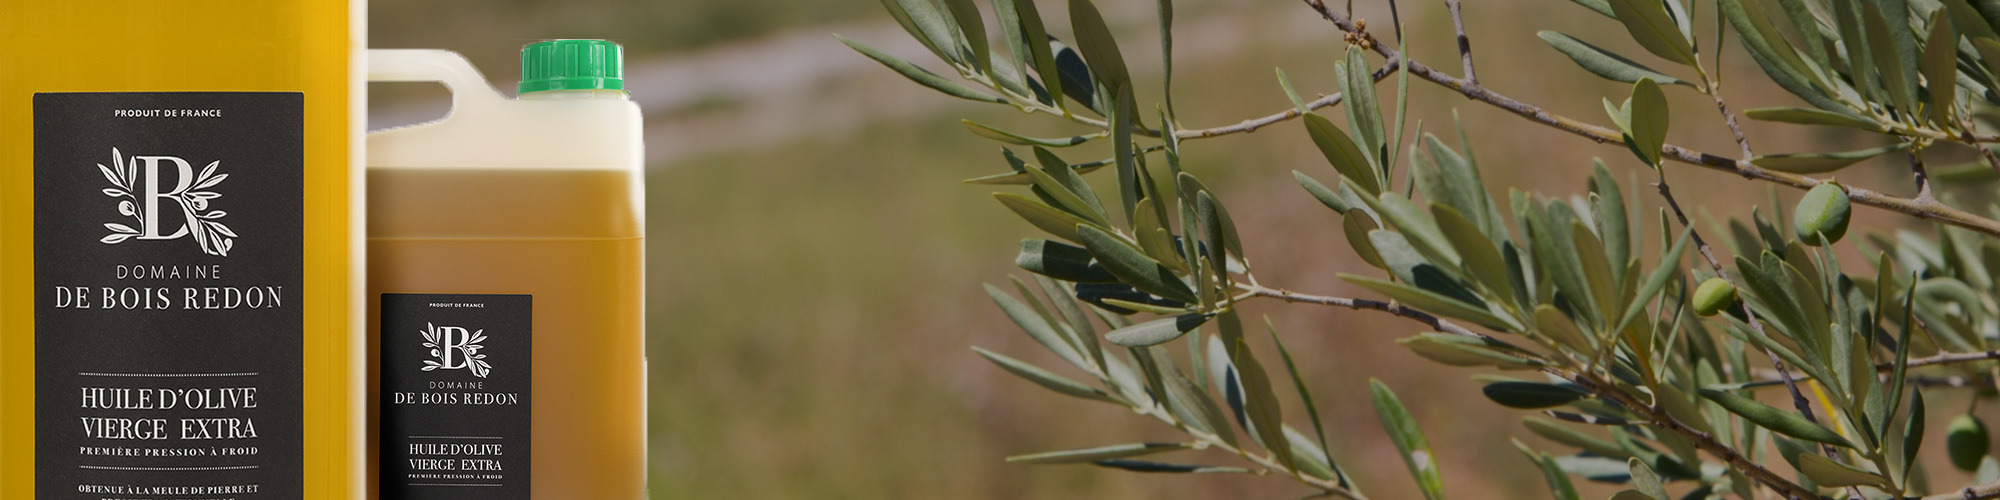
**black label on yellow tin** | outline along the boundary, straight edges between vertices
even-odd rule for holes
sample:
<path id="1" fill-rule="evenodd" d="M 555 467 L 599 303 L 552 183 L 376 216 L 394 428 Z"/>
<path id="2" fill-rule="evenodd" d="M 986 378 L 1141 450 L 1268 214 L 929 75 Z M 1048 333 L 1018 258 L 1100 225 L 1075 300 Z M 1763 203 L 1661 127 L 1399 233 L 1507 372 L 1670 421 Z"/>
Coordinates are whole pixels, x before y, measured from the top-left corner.
<path id="1" fill-rule="evenodd" d="M 269 92 L 177 92 L 173 93 L 43 93 L 33 96 L 36 491 L 37 498 L 162 500 L 198 498 L 293 499 L 302 497 L 303 196 L 303 94 Z"/>
<path id="2" fill-rule="evenodd" d="M 532 296 L 524 295 L 420 294 L 382 294 L 381 299 L 381 362 L 380 491 L 382 499 L 528 499 L 530 490 L 532 347 Z"/>

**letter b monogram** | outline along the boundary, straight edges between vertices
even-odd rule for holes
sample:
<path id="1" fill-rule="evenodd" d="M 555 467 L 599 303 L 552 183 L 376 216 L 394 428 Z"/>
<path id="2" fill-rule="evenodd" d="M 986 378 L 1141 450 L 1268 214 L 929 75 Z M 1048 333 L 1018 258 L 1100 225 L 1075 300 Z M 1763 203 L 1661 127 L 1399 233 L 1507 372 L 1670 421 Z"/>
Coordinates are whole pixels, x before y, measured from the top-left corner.
<path id="1" fill-rule="evenodd" d="M 468 330 L 462 327 L 448 326 L 438 327 L 440 335 L 441 365 L 440 369 L 456 369 L 467 368 L 466 358 L 463 354 L 469 338 Z"/>
<path id="2" fill-rule="evenodd" d="M 168 235 L 161 235 L 160 200 L 164 199 L 173 204 L 176 213 L 185 213 L 187 207 L 180 206 L 182 202 L 179 195 L 187 189 L 192 181 L 194 172 L 190 164 L 181 158 L 166 156 L 134 156 L 133 161 L 141 164 L 146 176 L 142 201 L 144 205 L 142 228 L 143 233 L 138 239 L 155 240 L 167 240 L 179 238 L 187 234 L 188 230 L 185 222 Z M 172 167 L 175 171 L 175 183 L 172 188 L 164 191 L 161 188 L 161 165 L 162 161 L 172 163 Z"/>

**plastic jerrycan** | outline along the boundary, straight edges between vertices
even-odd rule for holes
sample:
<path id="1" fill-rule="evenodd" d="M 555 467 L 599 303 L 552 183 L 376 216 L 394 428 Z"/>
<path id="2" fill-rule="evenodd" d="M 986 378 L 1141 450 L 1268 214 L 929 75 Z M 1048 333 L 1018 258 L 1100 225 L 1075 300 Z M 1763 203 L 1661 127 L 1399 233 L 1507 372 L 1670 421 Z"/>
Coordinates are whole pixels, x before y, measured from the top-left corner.
<path id="1" fill-rule="evenodd" d="M 444 498 L 467 494 L 544 499 L 635 499 L 645 496 L 644 267 L 641 112 L 621 88 L 618 45 L 592 39 L 533 43 L 525 49 L 520 99 L 503 98 L 461 55 L 443 50 L 370 50 L 370 82 L 439 82 L 450 89 L 453 105 L 447 117 L 431 122 L 367 135 L 368 283 L 369 491 L 385 497 Z"/>

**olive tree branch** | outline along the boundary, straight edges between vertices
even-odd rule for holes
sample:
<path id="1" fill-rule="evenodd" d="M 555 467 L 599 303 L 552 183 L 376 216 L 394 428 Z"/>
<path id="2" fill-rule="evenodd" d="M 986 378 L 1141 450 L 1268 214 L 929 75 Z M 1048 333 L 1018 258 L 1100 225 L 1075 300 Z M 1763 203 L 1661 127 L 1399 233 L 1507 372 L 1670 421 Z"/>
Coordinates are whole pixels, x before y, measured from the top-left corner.
<path id="1" fill-rule="evenodd" d="M 1677 219 L 1689 232 L 1689 237 L 1714 272 L 1732 287 L 1740 287 L 1727 272 L 1711 247 L 1694 227 L 1678 202 L 1664 176 L 1664 169 L 1658 169 L 1659 180 L 1655 185 L 1659 193 Z M 1809 402 L 1800 390 L 1787 369 L 1784 361 L 1773 352 L 1764 350 L 1775 367 L 1792 398 L 1795 408 L 1808 420 L 1817 423 Z M 1739 302 L 1749 326 L 1760 336 L 1766 335 L 1763 325 L 1746 302 Z"/>
<path id="2" fill-rule="evenodd" d="M 1970 117 L 1961 117 L 1959 121 L 1960 129 L 1965 131 L 1963 136 L 1958 140 L 1974 145 L 1985 161 L 1995 169 L 1996 173 L 2000 173 L 2000 156 L 1996 156 L 1989 144 L 1978 141 L 1973 132 L 1974 124 Z"/>
<path id="3" fill-rule="evenodd" d="M 1175 137 L 1184 140 L 1203 139 L 1233 134 L 1254 132 L 1260 128 L 1300 117 L 1303 113 L 1294 108 L 1261 117 L 1250 119 L 1231 125 L 1200 129 L 1185 129 L 1176 131 Z M 1306 102 L 1306 110 L 1315 110 L 1340 104 L 1344 98 L 1344 92 L 1338 92 Z M 1370 76 L 1378 82 L 1395 73 L 1400 68 L 1401 58 L 1392 58 Z M 1155 130 L 1140 131 L 1134 132 L 1150 137 L 1159 137 L 1159 132 Z"/>
<path id="4" fill-rule="evenodd" d="M 1253 296 L 1272 298 L 1291 303 L 1304 303 L 1346 308 L 1356 310 L 1371 310 L 1385 312 L 1420 322 L 1440 332 L 1471 337 L 1490 338 L 1490 336 L 1475 332 L 1426 312 L 1391 301 L 1302 294 L 1287 290 L 1270 288 L 1255 284 L 1238 282 L 1237 286 Z"/>
<path id="5" fill-rule="evenodd" d="M 1622 135 L 1606 128 L 1549 113 L 1539 108 L 1487 90 L 1472 78 L 1469 39 L 1465 37 L 1458 10 L 1453 8 L 1454 20 L 1461 39 L 1461 58 L 1467 70 L 1467 78 L 1451 77 L 1413 60 L 1380 43 L 1362 43 L 1387 59 L 1400 62 L 1413 75 L 1457 91 L 1466 96 L 1513 112 L 1528 119 L 1604 143 L 1622 143 Z M 1574 381 L 1592 392 L 1619 402 L 1642 413 L 1657 426 L 1688 438 L 1700 448 L 1721 459 L 1774 490 L 1792 498 L 1819 498 L 1818 494 L 1778 475 L 1750 460 L 1728 445 L 1667 415 L 1664 410 L 1647 405 L 1589 374 L 1568 374 L 1552 372 Z M 1424 323 L 1447 333 L 1485 337 L 1426 313 L 1411 310 L 1393 302 L 1306 295 L 1258 286 L 1249 290 L 1253 295 L 1276 298 L 1281 300 L 1387 312 Z M 1798 176 L 1766 171 L 1745 161 L 1729 160 L 1669 145 L 1664 148 L 1669 159 L 1722 169 L 1715 161 L 1726 162 L 1727 168 L 1748 176 L 1778 182 L 1789 176 L 1796 186 L 1809 187 L 1819 181 Z M 1341 14 L 1330 9 L 1320 0 L 1303 0 L 1343 30 L 1364 39 L 1370 36 Z M 1809 404 L 1788 376 L 1786 382 L 1794 397 L 1794 401 L 1808 419 L 1813 419 Z M 1662 178 L 1660 187 L 1684 226 L 1689 222 Z M 1706 242 L 1697 240 L 1703 255 L 1720 274 L 1722 265 Z M 1717 96 L 1718 109 L 1741 138 L 1734 116 Z M 1989 233 L 2000 234 L 2000 223 L 1988 220 Z M 1738 141 L 1748 158 L 1749 148 L 1747 139 Z M 1784 366 L 1774 353 L 1766 352 L 1778 366 Z M 1448 1 L 1448 7 L 1455 7 L 1456 1 Z"/>
<path id="6" fill-rule="evenodd" d="M 1655 184 L 1659 193 L 1677 219 L 1689 233 L 1689 237 L 1716 275 L 1733 287 L 1740 287 L 1728 274 L 1710 246 L 1693 226 L 1673 194 L 1670 185 L 1665 178 L 1665 169 L 1654 165 L 1659 181 Z M 1818 420 L 1808 400 L 1787 368 L 1785 361 L 1770 349 L 1760 349 L 1765 352 L 1791 397 L 1794 408 L 1808 421 L 1817 424 Z M 1738 305 L 1751 328 L 1760 336 L 1766 336 L 1763 325 L 1749 305 L 1748 301 L 1739 301 Z M 1821 444 L 1821 451 L 1831 458 L 1837 458 L 1837 451 L 1831 445 Z M 1722 101 L 1718 98 L 1716 102 L 1721 106 Z M 1748 150 L 1747 142 L 1742 146 Z M 1673 264 L 1662 262 L 1662 266 Z"/>
<path id="7" fill-rule="evenodd" d="M 1690 427 L 1669 415 L 1662 409 L 1647 404 L 1592 375 L 1546 367 L 1546 372 L 1574 382 L 1592 393 L 1611 400 L 1638 413 L 1655 426 L 1679 434 L 1695 443 L 1697 447 L 1741 470 L 1754 479 L 1791 498 L 1821 498 L 1817 494 L 1765 468 L 1709 434 Z M 1304 294 L 1240 282 L 1238 286 L 1254 296 L 1272 298 L 1293 303 L 1305 303 L 1361 310 L 1379 311 L 1420 322 L 1441 332 L 1485 338 L 1489 337 L 1430 314 L 1407 307 L 1397 303 L 1365 299 Z"/>
<path id="8" fill-rule="evenodd" d="M 1982 157 L 1989 165 L 1993 167 L 1996 173 L 2000 173 L 2000 157 L 1995 154 L 1988 144 L 1980 144 L 1976 147 Z"/>
<path id="9" fill-rule="evenodd" d="M 1954 353 L 1944 353 L 1922 358 L 1913 358 L 1908 361 L 1907 366 L 1912 368 L 1921 366 L 1942 365 L 2000 359 L 2000 350 L 1991 350 L 1987 351 Z M 1889 371 L 1894 369 L 1893 363 L 1883 363 L 1876 366 L 1879 371 Z"/>
<path id="10" fill-rule="evenodd" d="M 1818 493 L 1789 480 L 1743 455 L 1733 448 L 1717 440 L 1709 433 L 1687 426 L 1671 416 L 1662 408 L 1648 404 L 1589 373 L 1565 373 L 1550 371 L 1555 374 L 1595 394 L 1610 399 L 1648 419 L 1652 425 L 1679 434 L 1693 442 L 1695 446 L 1724 461 L 1729 465 L 1788 498 L 1797 499 L 1814 499 L 1823 498 Z"/>
<path id="11" fill-rule="evenodd" d="M 1604 143 L 1623 143 L 1623 135 L 1610 129 L 1554 114 L 1487 89 L 1471 78 L 1455 78 L 1413 60 L 1382 43 L 1361 43 L 1386 58 L 1400 60 L 1410 74 L 1457 91 L 1468 98 L 1502 108 L 1528 119 Z M 1807 189 L 1826 181 L 1785 173 L 1765 170 L 1749 162 L 1754 155 L 1735 117 L 1717 91 L 1719 86 L 1703 73 L 1705 90 L 1715 102 L 1738 143 L 1743 159 L 1730 159 L 1690 150 L 1669 144 L 1663 146 L 1663 158 L 1740 174 L 1746 177 Z M 1929 218 L 2000 237 L 2000 222 L 1985 218 L 1944 205 L 1932 197 L 1919 160 L 1913 154 L 1912 159 L 1920 184 L 1920 194 L 1912 200 L 1855 188 L 1846 189 L 1849 199 L 1863 204 L 1886 208 L 1922 218 Z M 1689 229 L 1704 256 L 1716 273 L 1736 287 L 1709 246 L 1699 238 L 1665 181 L 1663 166 L 1653 165 L 1662 176 L 1658 187 L 1682 224 Z M 1809 401 L 1784 369 L 1785 363 L 1773 351 L 1765 351 L 1778 370 L 1793 400 L 1794 406 L 1807 421 L 1818 423 Z M 1321 0 L 1302 0 L 1340 29 L 1365 41 L 1369 35 L 1344 15 L 1331 9 Z M 1745 303 L 1742 307 L 1750 326 L 1761 335 L 1764 329 Z M 1822 451 L 1832 458 L 1839 453 L 1829 445 L 1822 445 Z M 1462 23 L 1455 23 L 1461 41 L 1466 40 Z M 1461 50 L 1461 57 L 1469 68 L 1469 51 Z"/>
<path id="12" fill-rule="evenodd" d="M 1245 471 L 1262 476 L 1275 474 L 1293 479 L 1318 491 L 1311 498 L 1327 498 L 1334 497 L 1350 500 L 1370 500 L 1366 496 L 1341 484 L 1340 473 L 1335 471 L 1335 478 L 1320 478 L 1288 466 L 1277 458 L 1274 452 L 1260 454 L 1231 443 L 1212 431 L 1196 427 L 1183 420 L 1171 410 L 1163 396 L 1156 396 L 1143 402 L 1116 397 L 1114 404 L 1120 404 L 1141 415 L 1148 415 L 1180 431 L 1196 440 L 1192 445 L 1192 449 L 1214 449 L 1238 456 L 1262 469 L 1258 471 Z M 1108 365 L 1099 364 L 1093 374 L 1105 384 L 1116 385 L 1115 379 L 1108 370 Z"/>
<path id="13" fill-rule="evenodd" d="M 1298 108 L 1289 108 L 1282 111 L 1228 125 L 1207 128 L 1179 129 L 1175 131 L 1175 138 L 1183 140 L 1197 140 L 1242 133 L 1251 133 L 1267 126 L 1298 118 L 1304 114 Z M 1051 106 L 1035 103 L 1023 96 L 1013 96 L 1009 99 L 1017 102 L 1016 106 L 1028 112 L 1045 112 L 1085 126 L 1102 129 L 1108 133 L 1111 125 L 1105 120 L 1066 112 Z M 1344 92 L 1334 92 L 1306 102 L 1305 109 L 1311 111 L 1338 105 L 1344 101 Z M 1378 82 L 1395 73 L 1400 68 L 1400 59 L 1393 58 L 1371 74 L 1372 79 Z M 1160 138 L 1162 133 L 1159 129 L 1140 126 L 1135 126 L 1132 132 L 1135 136 Z M 1005 91 L 1002 87 L 975 74 L 970 74 L 965 77 L 995 90 Z M 961 68 L 962 73 L 968 71 Z"/>
<path id="14" fill-rule="evenodd" d="M 1960 388 L 1974 387 L 1976 383 L 1983 386 L 1987 383 L 1983 380 L 1959 376 L 1914 376 L 1907 378 L 1908 383 L 1921 387 L 1937 387 Z"/>
<path id="15" fill-rule="evenodd" d="M 1739 287 L 1726 272 L 1711 248 L 1691 223 L 1680 206 L 1664 176 L 1665 169 L 1655 164 L 1656 171 L 1659 175 L 1658 191 L 1678 220 L 1688 232 L 1690 237 L 1714 272 L 1732 287 Z M 1791 398 L 1793 406 L 1805 420 L 1817 424 L 1818 420 L 1808 400 L 1788 370 L 1785 361 L 1769 348 L 1763 349 Z M 1760 336 L 1766 335 L 1762 324 L 1750 307 L 1747 301 L 1739 301 L 1739 305 L 1750 327 Z M 1832 445 L 1820 444 L 1821 452 L 1830 458 L 1839 459 L 1839 452 Z M 1849 487 L 1856 498 L 1862 497 L 1858 489 Z M 1741 144 L 1747 153 L 1749 147 L 1746 141 Z M 1719 97 L 1716 101 L 1720 109 L 1723 105 Z M 1662 262 L 1662 266 L 1673 264 Z M 1723 108 L 1726 117 L 1728 112 Z"/>
<path id="16" fill-rule="evenodd" d="M 1715 73 L 1712 75 L 1701 67 L 1699 63 L 1695 64 L 1695 69 L 1702 80 L 1703 86 L 1701 91 L 1712 99 L 1718 111 L 1739 147 L 1742 159 L 1755 157 L 1746 135 L 1740 125 L 1737 116 L 1730 109 L 1721 94 L 1722 86 L 1721 70 L 1722 68 L 1720 48 L 1724 46 L 1727 29 L 1718 21 L 1715 43 L 1716 50 L 1714 60 Z"/>
<path id="17" fill-rule="evenodd" d="M 1733 138 L 1738 145 L 1743 158 L 1751 158 L 1755 156 L 1745 133 L 1739 124 L 1737 116 L 1732 112 L 1721 95 L 1719 81 L 1709 81 L 1708 86 L 1708 94 L 1714 102 L 1717 109 L 1725 123 L 1732 133 Z"/>
<path id="18" fill-rule="evenodd" d="M 1985 500 L 2000 499 L 2000 480 L 1982 485 L 1964 488 L 1960 490 L 1947 493 L 1936 494 L 1922 497 L 1921 500 Z"/>
<path id="19" fill-rule="evenodd" d="M 1456 40 L 1463 69 L 1464 79 L 1469 82 L 1477 83 L 1477 81 L 1468 34 L 1461 17 L 1461 8 L 1459 0 L 1445 0 L 1456 34 Z"/>
<path id="20" fill-rule="evenodd" d="M 1991 379 L 1985 376 L 1970 377 L 1953 375 L 1939 376 L 1913 375 L 1906 376 L 1905 382 L 1910 385 L 1924 387 L 1966 388 L 1987 385 Z M 1759 369 L 1754 372 L 1765 380 L 1740 384 L 1740 388 L 1750 389 L 1773 386 L 1778 384 L 1777 375 L 1774 370 L 1764 369 Z M 1810 378 L 1809 375 L 1797 374 L 1803 378 Z"/>
<path id="21" fill-rule="evenodd" d="M 1911 148 L 1907 153 L 1909 164 L 1918 192 L 1915 199 L 1921 201 L 1936 203 L 1927 169 L 1917 148 Z"/>
<path id="22" fill-rule="evenodd" d="M 1320 497 L 1337 497 L 1349 500 L 1369 500 L 1365 495 L 1341 486 L 1337 480 L 1324 479 L 1305 474 L 1287 467 L 1270 456 L 1257 454 L 1230 444 L 1214 434 L 1187 426 L 1166 415 L 1163 410 L 1159 417 L 1201 441 L 1208 447 L 1236 455 L 1269 471 L 1281 473 L 1320 491 Z"/>
<path id="23" fill-rule="evenodd" d="M 1906 368 L 1915 368 L 1929 366 L 1937 366 L 1993 360 L 2000 360 L 2000 350 L 1990 350 L 1971 352 L 1948 352 L 1926 357 L 1909 359 L 1906 364 Z M 1895 368 L 1895 363 L 1891 362 L 1877 363 L 1874 367 L 1878 373 L 1892 372 Z M 1796 376 L 1788 372 L 1779 372 L 1773 369 L 1766 377 L 1789 378 Z M 1810 376 L 1800 374 L 1796 377 L 1810 380 Z M 1947 385 L 1960 386 L 1965 384 L 1955 382 Z"/>
<path id="24" fill-rule="evenodd" d="M 1715 104 L 1721 114 L 1724 116 L 1725 122 L 1732 132 L 1734 139 L 1739 145 L 1742 151 L 1743 157 L 1748 158 L 1754 157 L 1751 150 L 1747 137 L 1739 125 L 1736 117 L 1730 110 L 1722 98 L 1718 95 L 1714 95 Z"/>
<path id="25" fill-rule="evenodd" d="M 1541 108 L 1492 91 L 1473 81 L 1451 76 L 1414 60 L 1406 60 L 1394 49 L 1380 43 L 1371 43 L 1372 49 L 1385 58 L 1402 61 L 1405 70 L 1413 76 L 1456 91 L 1466 97 L 1513 113 L 1531 121 L 1592 140 L 1601 144 L 1623 144 L 1622 134 L 1609 128 L 1551 113 Z M 1853 202 L 1961 227 L 2000 238 L 2000 222 L 1952 207 L 1932 199 L 1912 199 L 1845 185 L 1848 198 Z M 1662 159 L 1738 174 L 1744 177 L 1807 190 L 1828 180 L 1764 169 L 1750 162 L 1748 158 L 1736 159 L 1706 153 L 1667 143 L 1662 148 Z M 1329 7 L 1321 0 L 1301 0 L 1343 31 L 1364 36 L 1345 15 Z"/>
<path id="26" fill-rule="evenodd" d="M 1275 473 L 1291 478 L 1318 491 L 1313 497 L 1318 498 L 1335 497 L 1351 500 L 1369 500 L 1366 496 L 1341 485 L 1338 479 L 1323 479 L 1286 466 L 1270 454 L 1259 454 L 1232 444 L 1213 432 L 1195 427 L 1182 420 L 1166 407 L 1164 401 L 1156 399 L 1143 403 L 1119 398 L 1117 402 L 1142 415 L 1148 415 L 1196 439 L 1187 446 L 1195 450 L 1214 449 L 1235 455 L 1263 469 L 1255 471 L 1245 469 L 1240 471 L 1263 476 Z M 1108 384 L 1112 383 L 1109 373 L 1097 372 L 1097 377 Z"/>

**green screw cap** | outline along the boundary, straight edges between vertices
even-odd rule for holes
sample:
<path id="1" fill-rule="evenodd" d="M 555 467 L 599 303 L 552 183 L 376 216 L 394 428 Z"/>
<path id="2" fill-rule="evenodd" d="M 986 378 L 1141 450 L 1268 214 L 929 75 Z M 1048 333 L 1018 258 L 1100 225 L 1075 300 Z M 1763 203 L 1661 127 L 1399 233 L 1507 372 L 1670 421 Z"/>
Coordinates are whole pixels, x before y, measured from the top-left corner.
<path id="1" fill-rule="evenodd" d="M 622 90 L 622 47 L 612 41 L 585 39 L 563 39 L 538 42 L 523 47 L 521 55 L 521 80 L 516 90 L 521 93 L 556 90 L 592 90 L 597 89 Z"/>

